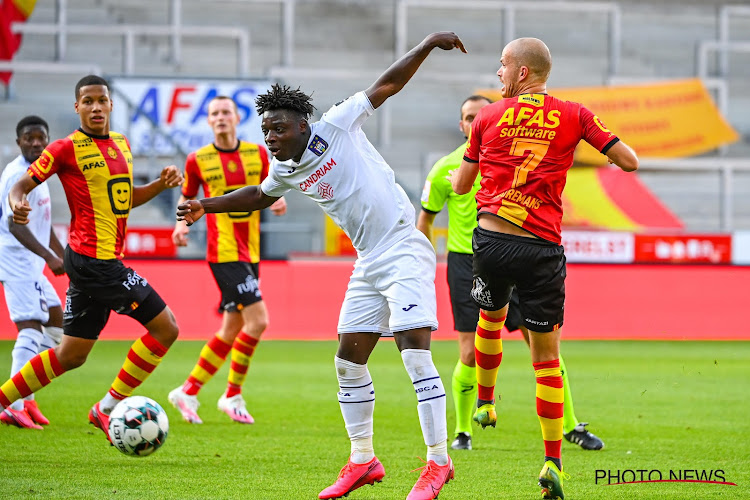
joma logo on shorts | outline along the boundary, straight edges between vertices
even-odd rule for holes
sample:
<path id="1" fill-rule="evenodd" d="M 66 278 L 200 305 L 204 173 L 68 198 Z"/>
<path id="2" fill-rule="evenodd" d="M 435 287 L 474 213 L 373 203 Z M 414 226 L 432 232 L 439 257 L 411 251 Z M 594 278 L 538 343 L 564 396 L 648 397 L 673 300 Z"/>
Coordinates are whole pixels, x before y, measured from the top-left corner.
<path id="1" fill-rule="evenodd" d="M 429 391 L 433 390 L 438 389 L 438 386 L 436 385 L 431 386 L 433 387 L 421 387 L 416 389 L 415 392 L 415 393 L 419 394 L 420 393 Z"/>

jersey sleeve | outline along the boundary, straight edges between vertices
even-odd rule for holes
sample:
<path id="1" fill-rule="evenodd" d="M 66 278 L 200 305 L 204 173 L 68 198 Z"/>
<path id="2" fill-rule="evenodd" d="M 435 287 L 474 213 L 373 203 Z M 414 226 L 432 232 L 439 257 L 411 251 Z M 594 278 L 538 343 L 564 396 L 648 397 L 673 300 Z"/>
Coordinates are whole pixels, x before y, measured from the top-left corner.
<path id="1" fill-rule="evenodd" d="M 258 152 L 261 162 L 262 166 L 260 176 L 261 183 L 268 175 L 269 171 L 269 161 L 268 154 L 266 148 L 261 145 L 258 145 Z"/>
<path id="2" fill-rule="evenodd" d="M 472 125 L 467 143 L 466 151 L 465 151 L 463 159 L 469 162 L 478 163 L 480 154 L 479 155 L 481 140 L 481 126 L 482 120 L 480 119 L 481 115 L 479 115 L 472 123 Z"/>
<path id="3" fill-rule="evenodd" d="M 263 180 L 260 186 L 261 191 L 267 195 L 267 196 L 280 198 L 290 191 L 290 188 L 277 176 L 272 164 L 269 169 L 267 177 Z"/>
<path id="4" fill-rule="evenodd" d="M 439 160 L 433 167 L 426 178 L 421 197 L 421 205 L 424 210 L 434 213 L 440 212 L 444 206 L 452 189 L 450 182 L 446 177 L 447 171 L 445 157 Z"/>
<path id="5" fill-rule="evenodd" d="M 592 146 L 604 155 L 613 145 L 619 141 L 619 138 L 608 129 L 600 119 L 584 106 L 581 106 L 580 113 L 580 117 L 582 133 L 582 138 Z"/>
<path id="6" fill-rule="evenodd" d="M 71 141 L 67 139 L 60 139 L 48 145 L 36 161 L 31 164 L 27 172 L 37 183 L 42 183 L 58 172 L 68 158 L 72 153 L 71 149 L 72 145 Z"/>
<path id="7" fill-rule="evenodd" d="M 191 152 L 187 157 L 185 167 L 185 179 L 181 191 L 183 196 L 187 198 L 193 198 L 197 196 L 201 181 L 200 171 L 197 164 L 195 152 Z"/>
<path id="8" fill-rule="evenodd" d="M 338 103 L 331 107 L 323 116 L 321 120 L 348 132 L 350 132 L 362 127 L 367 118 L 374 113 L 374 109 L 368 98 L 364 92 L 360 92 Z"/>

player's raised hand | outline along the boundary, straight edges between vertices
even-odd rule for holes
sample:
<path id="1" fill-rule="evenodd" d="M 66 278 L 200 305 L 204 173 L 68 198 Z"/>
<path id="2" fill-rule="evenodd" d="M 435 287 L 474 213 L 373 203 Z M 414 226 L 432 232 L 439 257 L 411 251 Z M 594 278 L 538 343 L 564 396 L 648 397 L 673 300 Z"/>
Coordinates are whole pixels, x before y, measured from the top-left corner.
<path id="1" fill-rule="evenodd" d="M 179 222 L 176 225 L 172 235 L 172 240 L 175 246 L 182 247 L 187 246 L 188 242 L 188 235 L 190 231 L 186 224 Z"/>
<path id="2" fill-rule="evenodd" d="M 284 215 L 287 210 L 287 204 L 284 198 L 282 197 L 268 207 L 274 215 L 279 216 Z"/>
<path id="3" fill-rule="evenodd" d="M 174 165 L 169 165 L 163 169 L 160 175 L 160 180 L 165 188 L 173 188 L 182 185 L 184 181 L 184 178 L 181 171 Z"/>
<path id="4" fill-rule="evenodd" d="M 189 200 L 177 206 L 177 221 L 185 221 L 187 226 L 191 225 L 202 217 L 206 213 L 200 201 L 196 200 Z"/>
<path id="5" fill-rule="evenodd" d="M 436 32 L 427 36 L 425 41 L 432 46 L 437 47 L 443 50 L 451 50 L 455 48 L 459 49 L 464 53 L 468 53 L 459 37 L 454 32 Z"/>
<path id="6" fill-rule="evenodd" d="M 27 200 L 26 194 L 23 194 L 20 201 L 12 205 L 13 215 L 13 222 L 17 224 L 24 225 L 29 223 L 28 216 L 31 210 L 32 210 Z"/>

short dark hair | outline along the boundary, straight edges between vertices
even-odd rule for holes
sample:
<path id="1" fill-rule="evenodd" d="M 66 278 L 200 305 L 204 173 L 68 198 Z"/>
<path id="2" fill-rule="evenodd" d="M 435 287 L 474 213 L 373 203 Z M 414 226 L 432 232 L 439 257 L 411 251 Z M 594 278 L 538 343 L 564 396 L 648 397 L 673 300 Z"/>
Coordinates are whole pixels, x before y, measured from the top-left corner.
<path id="1" fill-rule="evenodd" d="M 316 108 L 312 103 L 312 98 L 301 91 L 299 87 L 295 89 L 285 85 L 274 84 L 268 92 L 257 97 L 255 101 L 257 113 L 260 115 L 267 111 L 278 110 L 290 110 L 301 115 L 306 119 L 310 117 Z"/>
<path id="2" fill-rule="evenodd" d="M 16 130 L 17 138 L 21 137 L 23 129 L 28 126 L 42 126 L 49 135 L 49 128 L 48 124 L 45 120 L 38 116 L 34 115 L 30 115 L 21 119 L 16 126 Z"/>
<path id="3" fill-rule="evenodd" d="M 94 85 L 102 85 L 106 87 L 109 92 L 109 85 L 107 81 L 103 78 L 97 75 L 87 75 L 79 80 L 75 87 L 75 97 L 77 101 L 80 96 L 80 89 L 85 86 Z"/>
<path id="4" fill-rule="evenodd" d="M 460 113 L 462 121 L 463 119 L 463 115 L 462 111 L 461 111 L 464 105 L 468 102 L 472 102 L 484 100 L 491 104 L 494 102 L 489 98 L 485 96 L 477 94 L 475 94 L 466 98 L 462 103 L 460 107 Z"/>

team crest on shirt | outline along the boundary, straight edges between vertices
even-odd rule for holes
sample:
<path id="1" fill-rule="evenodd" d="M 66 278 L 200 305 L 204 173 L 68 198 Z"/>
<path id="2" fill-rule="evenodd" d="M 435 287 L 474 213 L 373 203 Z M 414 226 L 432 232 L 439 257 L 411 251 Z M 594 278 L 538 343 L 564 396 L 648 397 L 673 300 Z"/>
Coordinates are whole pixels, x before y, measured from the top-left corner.
<path id="1" fill-rule="evenodd" d="M 322 181 L 318 186 L 318 192 L 323 199 L 330 200 L 333 198 L 333 189 L 331 185 Z"/>
<path id="2" fill-rule="evenodd" d="M 307 148 L 316 155 L 320 157 L 324 154 L 328 147 L 328 143 L 317 135 L 315 135 Z"/>
<path id="3" fill-rule="evenodd" d="M 110 158 L 114 160 L 118 156 L 116 151 L 112 146 L 108 147 L 107 152 Z"/>
<path id="4" fill-rule="evenodd" d="M 229 161 L 227 167 L 228 171 L 232 173 L 236 172 L 238 167 L 236 163 L 233 161 Z"/>

